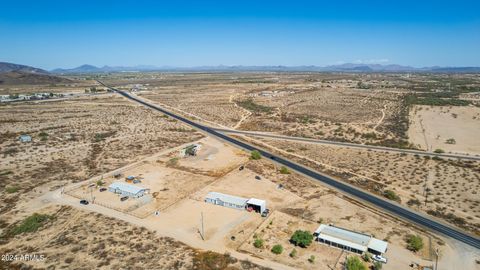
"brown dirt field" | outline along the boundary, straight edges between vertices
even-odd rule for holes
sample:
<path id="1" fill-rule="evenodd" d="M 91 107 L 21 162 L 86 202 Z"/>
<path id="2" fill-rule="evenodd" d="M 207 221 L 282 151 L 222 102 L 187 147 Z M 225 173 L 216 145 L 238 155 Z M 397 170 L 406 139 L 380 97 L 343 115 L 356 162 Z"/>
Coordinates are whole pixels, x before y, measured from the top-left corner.
<path id="1" fill-rule="evenodd" d="M 447 152 L 458 153 L 463 153 L 475 155 L 480 155 L 480 145 L 479 141 L 480 127 L 480 108 L 472 106 L 455 107 L 453 106 L 448 107 L 444 106 L 415 106 L 410 112 L 411 125 L 409 131 L 409 137 L 412 143 L 419 145 L 421 149 L 430 150 L 441 149 Z"/>
<path id="2" fill-rule="evenodd" d="M 406 155 L 377 151 L 373 151 L 343 147 L 329 146 L 276 140 L 260 139 L 264 142 L 279 149 L 289 149 L 289 154 L 293 154 L 308 158 L 320 164 L 314 164 L 293 156 L 292 157 L 300 162 L 315 167 L 320 171 L 331 175 L 382 196 L 386 190 L 392 190 L 400 197 L 401 203 L 426 213 L 434 215 L 462 228 L 478 233 L 480 229 L 480 203 L 477 192 L 480 187 L 480 162 L 472 161 L 459 161 L 436 159 L 429 159 L 412 155 Z M 427 191 L 427 205 L 424 204 Z"/>
<path id="3" fill-rule="evenodd" d="M 7 243 L 0 246 L 1 254 L 32 254 L 43 255 L 46 259 L 39 261 L 26 261 L 0 262 L 0 269 L 26 269 L 30 267 L 52 269 L 62 268 L 75 269 L 200 269 L 266 269 L 245 261 L 240 261 L 225 254 L 221 254 L 196 250 L 171 238 L 158 236 L 152 231 L 115 219 L 75 209 L 68 206 L 45 208 L 42 213 L 53 215 L 54 219 L 43 225 L 37 232 L 18 235 Z"/>

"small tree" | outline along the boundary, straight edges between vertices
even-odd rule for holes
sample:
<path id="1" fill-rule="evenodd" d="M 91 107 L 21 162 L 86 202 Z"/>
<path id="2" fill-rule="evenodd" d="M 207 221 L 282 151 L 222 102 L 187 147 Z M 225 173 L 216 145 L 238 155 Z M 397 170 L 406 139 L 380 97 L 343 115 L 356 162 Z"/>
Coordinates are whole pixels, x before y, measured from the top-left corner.
<path id="1" fill-rule="evenodd" d="M 436 149 L 435 148 L 434 153 L 436 153 L 441 154 L 446 152 L 442 149 Z"/>
<path id="2" fill-rule="evenodd" d="M 272 253 L 277 254 L 277 255 L 282 253 L 283 251 L 283 246 L 279 244 L 275 245 L 274 245 L 271 250 Z"/>
<path id="3" fill-rule="evenodd" d="M 293 258 L 295 258 L 297 254 L 297 250 L 295 248 L 290 252 L 289 256 Z"/>
<path id="4" fill-rule="evenodd" d="M 98 179 L 100 180 L 97 180 L 96 185 L 98 186 L 102 186 L 104 183 L 102 179 Z"/>
<path id="5" fill-rule="evenodd" d="M 259 248 L 263 248 L 264 242 L 265 241 L 259 238 L 257 238 L 256 240 L 255 238 L 254 244 L 253 242 L 254 247 Z"/>
<path id="6" fill-rule="evenodd" d="M 294 233 L 291 237 L 290 242 L 297 246 L 303 247 L 304 248 L 308 246 L 312 243 L 313 237 L 313 235 L 308 231 L 296 230 Z"/>
<path id="7" fill-rule="evenodd" d="M 280 170 L 280 173 L 283 174 L 290 174 L 290 172 L 287 167 L 283 166 L 282 166 Z"/>
<path id="8" fill-rule="evenodd" d="M 423 248 L 423 239 L 418 235 L 414 235 L 410 234 L 412 235 L 408 235 L 406 240 L 407 242 L 407 249 L 412 250 L 410 251 L 416 252 Z"/>
<path id="9" fill-rule="evenodd" d="M 262 159 L 261 158 L 261 153 L 257 150 L 255 150 L 251 152 L 251 159 L 256 160 Z"/>
<path id="10" fill-rule="evenodd" d="M 367 270 L 367 269 L 363 262 L 356 256 L 352 256 L 348 257 L 345 264 L 347 270 Z"/>
<path id="11" fill-rule="evenodd" d="M 313 255 L 311 255 L 308 259 L 309 262 L 313 264 L 315 261 L 315 256 Z"/>
<path id="12" fill-rule="evenodd" d="M 368 252 L 366 252 L 362 255 L 362 259 L 366 262 L 370 262 L 371 256 Z"/>

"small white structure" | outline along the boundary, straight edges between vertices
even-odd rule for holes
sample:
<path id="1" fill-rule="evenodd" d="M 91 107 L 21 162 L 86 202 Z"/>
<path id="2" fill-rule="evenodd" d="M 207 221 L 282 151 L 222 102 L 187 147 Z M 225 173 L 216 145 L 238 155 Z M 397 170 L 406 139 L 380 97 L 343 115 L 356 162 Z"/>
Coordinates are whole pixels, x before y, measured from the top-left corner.
<path id="1" fill-rule="evenodd" d="M 266 202 L 267 201 L 254 198 L 251 198 L 246 202 L 247 208 L 250 207 L 255 211 L 261 213 L 263 213 L 266 209 Z"/>
<path id="2" fill-rule="evenodd" d="M 315 240 L 319 242 L 327 244 L 327 245 L 337 247 L 355 253 L 362 254 L 367 251 L 373 254 L 377 255 L 381 255 L 386 252 L 388 244 L 387 242 L 374 238 L 369 235 L 348 230 L 330 225 L 321 224 L 315 232 L 314 231 Z"/>
<path id="3" fill-rule="evenodd" d="M 133 185 L 121 182 L 114 182 L 108 187 L 109 191 L 117 194 L 121 194 L 122 196 L 126 196 L 134 198 L 138 198 L 141 197 L 147 193 L 148 193 L 149 189 L 145 188 L 135 185 Z"/>
<path id="4" fill-rule="evenodd" d="M 209 192 L 205 198 L 205 202 L 211 203 L 217 205 L 223 206 L 235 209 L 244 210 L 248 199 L 234 196 L 216 192 Z"/>
<path id="5" fill-rule="evenodd" d="M 32 140 L 31 136 L 27 135 L 20 135 L 19 138 L 20 141 L 24 143 L 27 142 L 31 142 Z"/>

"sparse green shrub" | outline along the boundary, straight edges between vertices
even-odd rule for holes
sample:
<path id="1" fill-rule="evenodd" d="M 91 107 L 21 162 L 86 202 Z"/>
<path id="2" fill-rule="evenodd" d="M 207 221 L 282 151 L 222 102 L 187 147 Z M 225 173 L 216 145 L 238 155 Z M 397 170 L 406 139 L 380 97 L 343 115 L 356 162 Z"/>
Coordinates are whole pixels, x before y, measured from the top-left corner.
<path id="1" fill-rule="evenodd" d="M 297 254 L 297 250 L 294 248 L 289 254 L 289 255 L 291 258 L 295 258 Z"/>
<path id="2" fill-rule="evenodd" d="M 280 173 L 283 174 L 290 174 L 290 172 L 287 167 L 283 166 L 282 166 L 280 170 Z"/>
<path id="3" fill-rule="evenodd" d="M 303 248 L 307 247 L 312 243 L 313 239 L 313 235 L 308 231 L 296 230 L 292 236 L 291 237 L 290 242 L 295 245 L 298 246 L 303 247 Z"/>
<path id="4" fill-rule="evenodd" d="M 251 153 L 251 159 L 256 160 L 262 159 L 261 158 L 261 153 L 257 150 L 253 150 Z"/>
<path id="5" fill-rule="evenodd" d="M 446 152 L 442 149 L 436 149 L 435 148 L 434 153 L 436 153 L 441 154 Z"/>
<path id="6" fill-rule="evenodd" d="M 15 193 L 20 189 L 16 186 L 8 186 L 10 187 L 6 187 L 5 190 L 6 192 L 10 194 L 13 193 Z"/>
<path id="7" fill-rule="evenodd" d="M 423 240 L 419 235 L 415 235 L 409 234 L 406 239 L 407 245 L 407 249 L 412 250 L 410 251 L 416 252 L 423 248 Z"/>
<path id="8" fill-rule="evenodd" d="M 272 253 L 277 254 L 277 255 L 282 253 L 283 251 L 283 246 L 279 244 L 275 245 L 274 245 L 271 250 Z"/>
<path id="9" fill-rule="evenodd" d="M 362 259 L 366 262 L 370 262 L 371 258 L 371 255 L 367 252 L 366 252 L 362 255 Z"/>
<path id="10" fill-rule="evenodd" d="M 19 224 L 14 227 L 11 232 L 14 235 L 31 232 L 37 231 L 40 227 L 50 219 L 54 218 L 53 217 L 49 215 L 43 214 L 34 213 L 34 214 L 30 216 L 25 219 Z"/>
<path id="11" fill-rule="evenodd" d="M 446 140 L 445 143 L 450 144 L 456 144 L 456 140 L 454 138 L 450 138 Z"/>
<path id="12" fill-rule="evenodd" d="M 315 261 L 315 256 L 313 255 L 311 255 L 308 259 L 309 262 L 313 264 Z"/>
<path id="13" fill-rule="evenodd" d="M 381 262 L 376 261 L 376 262 L 373 263 L 373 270 L 381 270 L 383 265 Z"/>
<path id="14" fill-rule="evenodd" d="M 367 269 L 363 262 L 356 256 L 349 256 L 346 261 L 345 264 L 347 270 L 367 270 Z"/>
<path id="15" fill-rule="evenodd" d="M 384 192 L 384 196 L 388 199 L 393 200 L 399 202 L 402 200 L 400 198 L 394 191 L 390 190 L 385 190 Z"/>
<path id="16" fill-rule="evenodd" d="M 259 248 L 263 248 L 264 244 L 264 240 L 259 238 L 257 238 L 256 240 L 255 238 L 254 244 L 253 242 L 254 247 Z"/>

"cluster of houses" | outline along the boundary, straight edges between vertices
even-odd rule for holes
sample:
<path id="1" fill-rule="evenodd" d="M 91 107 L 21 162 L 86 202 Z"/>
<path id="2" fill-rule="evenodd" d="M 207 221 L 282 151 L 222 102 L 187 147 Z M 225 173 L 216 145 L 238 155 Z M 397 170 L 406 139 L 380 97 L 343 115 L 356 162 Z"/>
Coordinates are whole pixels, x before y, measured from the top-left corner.
<path id="1" fill-rule="evenodd" d="M 12 102 L 17 101 L 36 100 L 40 100 L 52 98 L 61 97 L 63 96 L 63 94 L 45 93 L 36 93 L 32 94 L 25 94 L 5 95 L 0 95 L 0 102 Z"/>
<path id="2" fill-rule="evenodd" d="M 293 94 L 296 92 L 294 91 L 281 91 L 275 90 L 273 91 L 261 91 L 260 93 L 256 93 L 250 94 L 250 96 L 255 97 L 255 96 L 270 97 L 282 96 L 284 95 Z"/>

